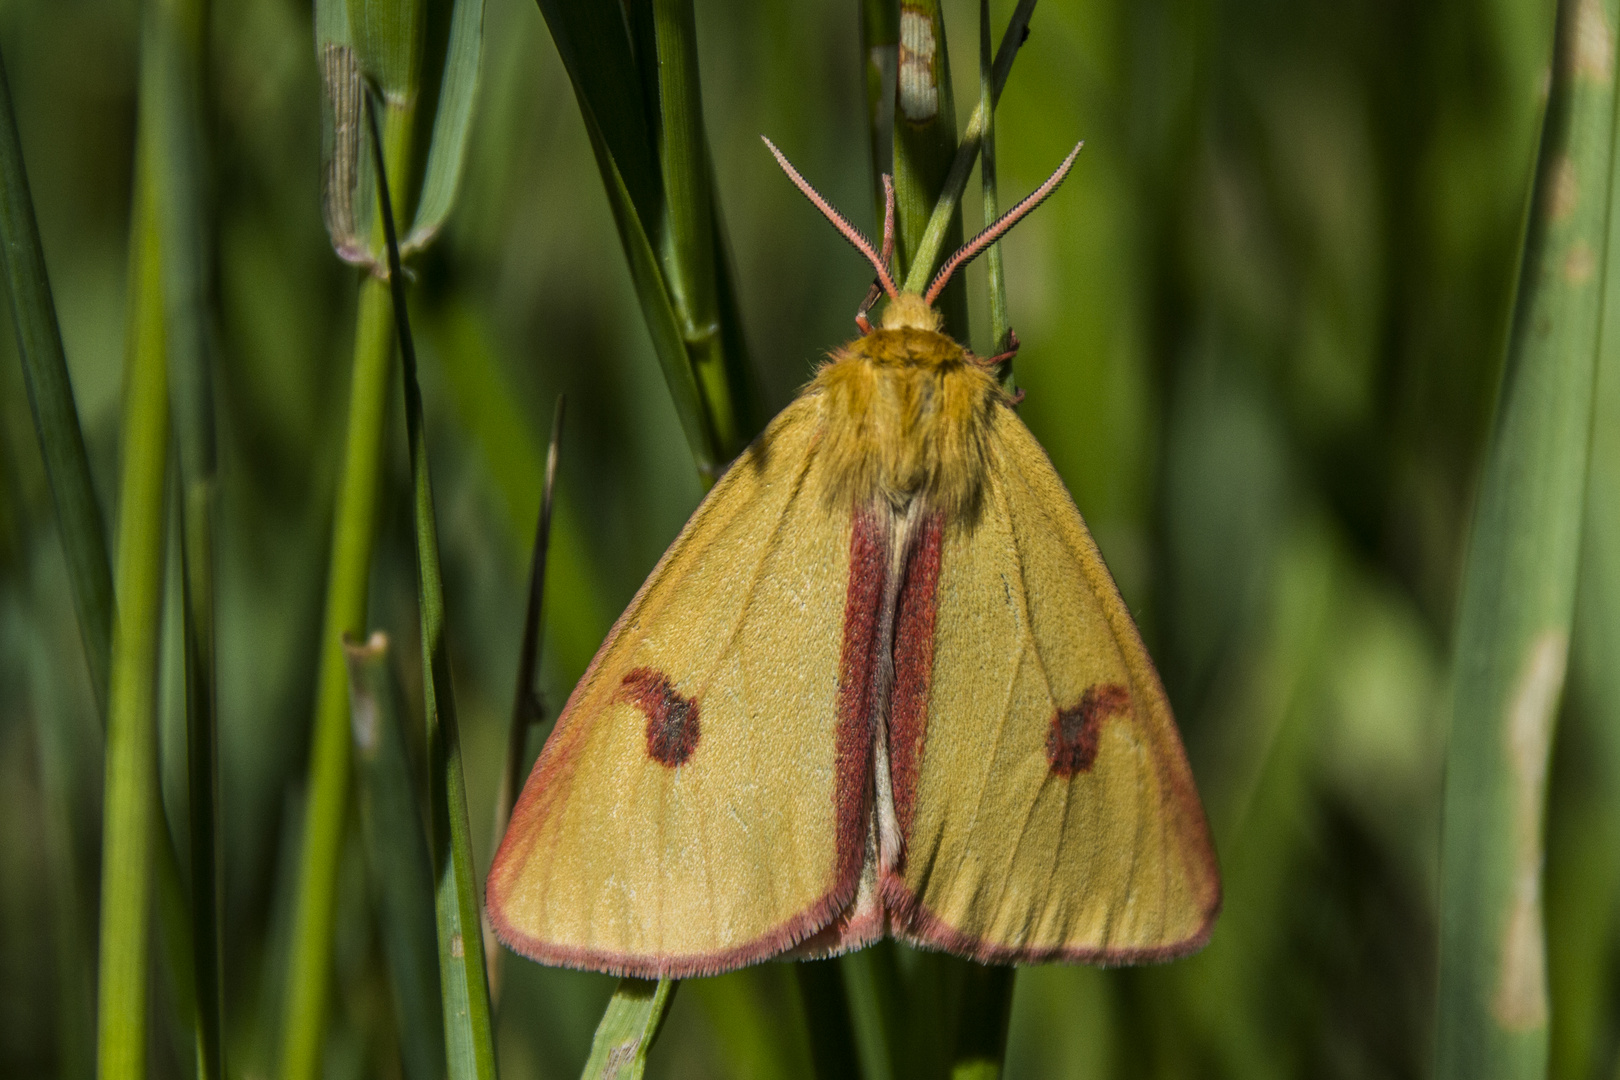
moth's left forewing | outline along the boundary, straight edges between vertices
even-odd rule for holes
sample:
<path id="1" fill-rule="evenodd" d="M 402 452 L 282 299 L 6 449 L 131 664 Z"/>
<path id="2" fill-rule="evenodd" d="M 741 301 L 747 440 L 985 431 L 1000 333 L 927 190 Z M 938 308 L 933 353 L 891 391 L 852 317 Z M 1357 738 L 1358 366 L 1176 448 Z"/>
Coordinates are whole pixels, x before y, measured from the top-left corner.
<path id="1" fill-rule="evenodd" d="M 1076 960 L 1109 963 L 1168 958 L 1197 949 L 1206 940 L 1219 904 L 1219 880 L 1208 831 L 1167 700 L 1139 636 L 1068 494 L 1038 444 L 1009 408 L 997 407 L 992 432 L 993 467 L 981 512 L 973 523 L 935 523 L 918 544 L 900 602 L 895 694 L 890 739 L 895 776 L 895 804 L 905 842 L 903 864 L 884 883 L 901 934 L 919 944 L 994 962 Z"/>

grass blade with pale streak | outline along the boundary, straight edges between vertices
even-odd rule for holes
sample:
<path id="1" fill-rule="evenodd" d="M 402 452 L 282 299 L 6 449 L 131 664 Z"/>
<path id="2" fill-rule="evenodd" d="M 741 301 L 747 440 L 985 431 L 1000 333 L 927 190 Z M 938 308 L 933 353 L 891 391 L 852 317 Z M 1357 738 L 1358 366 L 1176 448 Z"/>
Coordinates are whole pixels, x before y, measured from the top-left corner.
<path id="1" fill-rule="evenodd" d="M 433 861 L 446 1051 L 450 1080 L 492 1080 L 497 1075 L 490 999 L 481 944 L 481 906 L 474 868 L 459 735 L 445 630 L 444 606 L 435 516 L 415 355 L 406 309 L 405 286 L 389 192 L 383 141 L 377 125 L 375 96 L 367 95 L 367 120 L 379 188 L 396 333 L 401 355 L 407 432 L 412 477 L 422 643 L 424 711 L 428 727 L 430 849 Z"/>
<path id="2" fill-rule="evenodd" d="M 1574 597 L 1606 258 L 1615 119 L 1613 29 L 1619 4 L 1604 2 L 1597 27 L 1581 3 L 1561 4 L 1553 70 L 1504 376 L 1464 567 L 1455 643 L 1454 681 L 1441 836 L 1440 941 L 1436 1075 L 1440 1080 L 1541 1077 L 1546 1070 L 1548 1010 L 1541 904 L 1542 833 L 1548 753 L 1563 679 Z M 1596 54 L 1589 39 L 1595 31 L 1609 36 Z"/>
<path id="3" fill-rule="evenodd" d="M 625 978 L 620 981 L 595 1032 L 591 1051 L 582 1075 L 582 1080 L 639 1080 L 644 1075 L 647 1055 L 669 1010 L 678 982 L 670 980 L 657 981 Z"/>
<path id="4" fill-rule="evenodd" d="M 418 799 L 403 738 L 402 715 L 390 665 L 388 636 L 376 631 L 364 642 L 346 638 L 359 813 L 379 932 L 393 987 L 403 1071 L 407 1080 L 438 1080 L 446 1061 L 435 938 L 432 870 Z"/>
<path id="5" fill-rule="evenodd" d="M 1565 810 L 1562 851 L 1556 817 L 1548 826 L 1548 962 L 1551 999 L 1549 1075 L 1568 1077 L 1590 1072 L 1603 1057 L 1615 978 L 1607 950 L 1593 944 L 1613 941 L 1618 924 L 1613 901 L 1620 879 L 1620 668 L 1613 660 L 1620 652 L 1620 500 L 1613 497 L 1620 488 L 1620 234 L 1620 168 L 1611 174 L 1608 246 L 1590 458 L 1572 644 L 1569 693 L 1579 707 L 1575 714 L 1589 783 L 1578 788 L 1574 808 Z"/>

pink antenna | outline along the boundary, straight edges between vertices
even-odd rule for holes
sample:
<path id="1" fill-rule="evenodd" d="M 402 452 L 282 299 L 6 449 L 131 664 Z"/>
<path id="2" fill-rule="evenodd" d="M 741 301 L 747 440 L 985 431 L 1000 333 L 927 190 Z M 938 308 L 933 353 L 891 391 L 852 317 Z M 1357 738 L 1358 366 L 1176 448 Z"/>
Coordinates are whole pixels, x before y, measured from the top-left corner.
<path id="1" fill-rule="evenodd" d="M 787 175 L 801 191 L 835 226 L 845 238 L 871 263 L 886 294 L 891 298 L 898 297 L 898 290 L 886 265 L 886 261 L 863 234 L 852 225 L 811 186 L 768 138 L 761 137 Z M 889 209 L 887 213 L 885 251 L 892 250 L 892 233 L 893 203 L 892 188 L 888 188 Z"/>
<path id="2" fill-rule="evenodd" d="M 881 176 L 885 197 L 885 213 L 882 249 L 882 261 L 885 266 L 892 266 L 892 257 L 895 240 L 895 193 L 891 176 L 885 173 Z M 878 282 L 874 281 L 866 297 L 858 309 L 855 318 L 856 324 L 863 333 L 871 333 L 871 325 L 867 318 L 869 311 L 883 294 L 882 290 Z"/>
<path id="3" fill-rule="evenodd" d="M 932 306 L 954 272 L 980 254 L 1053 193 L 1065 178 L 1084 144 L 1082 140 L 1053 174 L 1040 186 L 958 250 L 949 258 L 931 283 L 925 295 L 926 302 Z"/>

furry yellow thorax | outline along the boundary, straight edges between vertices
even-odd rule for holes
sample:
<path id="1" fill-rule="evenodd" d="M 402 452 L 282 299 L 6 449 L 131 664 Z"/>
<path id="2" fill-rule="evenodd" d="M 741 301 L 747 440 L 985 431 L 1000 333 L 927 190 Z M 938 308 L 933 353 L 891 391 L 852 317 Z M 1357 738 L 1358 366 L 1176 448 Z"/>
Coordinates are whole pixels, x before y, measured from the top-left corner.
<path id="1" fill-rule="evenodd" d="M 993 376 L 960 345 L 940 331 L 940 315 L 919 296 L 906 293 L 887 305 L 881 327 L 839 349 L 819 372 L 810 390 L 824 395 L 822 453 L 827 456 L 828 500 L 855 508 L 883 500 L 899 514 L 918 498 L 953 521 L 976 515 L 989 462 L 988 436 L 994 409 L 1008 400 Z"/>

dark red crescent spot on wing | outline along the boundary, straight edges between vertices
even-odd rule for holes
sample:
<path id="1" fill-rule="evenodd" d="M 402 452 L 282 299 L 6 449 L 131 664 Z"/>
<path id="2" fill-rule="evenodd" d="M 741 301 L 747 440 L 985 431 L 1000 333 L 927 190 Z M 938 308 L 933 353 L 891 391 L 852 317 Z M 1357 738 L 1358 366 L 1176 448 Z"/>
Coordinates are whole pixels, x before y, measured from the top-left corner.
<path id="1" fill-rule="evenodd" d="M 879 510 L 863 509 L 854 514 L 840 660 L 835 743 L 835 818 L 837 834 L 837 882 L 854 886 L 864 858 L 866 829 L 870 803 L 872 716 L 882 645 L 877 639 L 889 557 L 887 532 Z"/>
<path id="2" fill-rule="evenodd" d="M 695 750 L 701 734 L 698 701 L 677 693 L 665 674 L 646 667 L 632 670 L 623 679 L 617 696 L 635 705 L 647 718 L 646 732 L 647 752 L 649 757 L 670 768 L 684 764 Z"/>
<path id="3" fill-rule="evenodd" d="M 914 548 L 907 560 L 904 580 L 898 601 L 894 650 L 895 681 L 891 697 L 889 725 L 889 747 L 895 812 L 902 836 L 908 837 L 914 817 L 918 773 L 927 733 L 927 710 L 934 658 L 936 601 L 942 546 L 942 514 L 934 513 L 924 521 Z"/>
<path id="4" fill-rule="evenodd" d="M 1052 773 L 1066 778 L 1078 773 L 1088 772 L 1093 766 L 1098 749 L 1103 721 L 1110 715 L 1129 713 L 1131 706 L 1130 694 L 1124 686 L 1098 683 L 1086 688 L 1078 705 L 1058 710 L 1053 719 L 1047 736 L 1046 749 Z"/>

